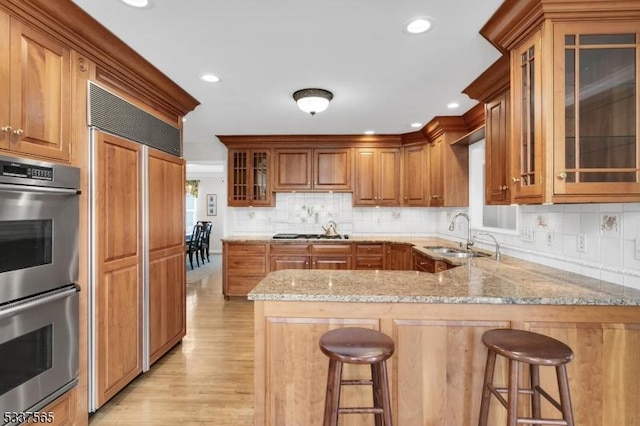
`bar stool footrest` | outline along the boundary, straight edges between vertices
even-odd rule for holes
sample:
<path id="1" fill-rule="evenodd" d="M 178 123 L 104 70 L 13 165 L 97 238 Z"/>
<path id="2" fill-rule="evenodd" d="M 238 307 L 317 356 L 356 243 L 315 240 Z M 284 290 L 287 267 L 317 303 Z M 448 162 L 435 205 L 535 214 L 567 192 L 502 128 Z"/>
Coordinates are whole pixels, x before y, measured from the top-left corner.
<path id="1" fill-rule="evenodd" d="M 342 407 L 338 409 L 338 414 L 383 414 L 384 412 L 383 408 L 367 407 Z"/>
<path id="2" fill-rule="evenodd" d="M 341 383 L 343 385 L 369 385 L 369 386 L 373 384 L 373 381 L 370 379 L 351 379 L 349 380 L 342 380 Z"/>

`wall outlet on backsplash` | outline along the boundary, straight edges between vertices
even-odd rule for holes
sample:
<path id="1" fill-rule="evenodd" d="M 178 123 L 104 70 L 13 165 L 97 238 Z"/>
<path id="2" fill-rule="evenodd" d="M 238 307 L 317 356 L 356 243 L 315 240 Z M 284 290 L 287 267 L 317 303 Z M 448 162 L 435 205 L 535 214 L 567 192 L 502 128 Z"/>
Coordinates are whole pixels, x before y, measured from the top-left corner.
<path id="1" fill-rule="evenodd" d="M 534 240 L 534 233 L 533 228 L 522 228 L 520 232 L 520 238 L 522 241 L 529 242 L 533 242 Z"/>
<path id="2" fill-rule="evenodd" d="M 579 234 L 577 237 L 577 251 L 580 252 L 585 253 L 587 250 L 587 238 L 586 234 Z"/>
<path id="3" fill-rule="evenodd" d="M 636 238 L 635 241 L 635 247 L 634 256 L 636 260 L 640 260 L 640 238 Z"/>
<path id="4" fill-rule="evenodd" d="M 552 246 L 554 242 L 554 231 L 552 230 L 548 230 L 546 236 L 547 245 Z"/>

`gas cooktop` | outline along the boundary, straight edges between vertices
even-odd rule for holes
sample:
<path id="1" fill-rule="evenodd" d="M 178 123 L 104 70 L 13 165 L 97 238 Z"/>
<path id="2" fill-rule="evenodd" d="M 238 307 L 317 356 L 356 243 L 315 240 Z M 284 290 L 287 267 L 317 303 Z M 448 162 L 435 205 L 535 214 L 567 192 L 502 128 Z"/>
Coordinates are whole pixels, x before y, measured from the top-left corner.
<path id="1" fill-rule="evenodd" d="M 276 239 L 348 239 L 348 235 L 337 235 L 331 236 L 323 234 L 305 234 L 283 233 L 278 233 L 271 238 Z"/>

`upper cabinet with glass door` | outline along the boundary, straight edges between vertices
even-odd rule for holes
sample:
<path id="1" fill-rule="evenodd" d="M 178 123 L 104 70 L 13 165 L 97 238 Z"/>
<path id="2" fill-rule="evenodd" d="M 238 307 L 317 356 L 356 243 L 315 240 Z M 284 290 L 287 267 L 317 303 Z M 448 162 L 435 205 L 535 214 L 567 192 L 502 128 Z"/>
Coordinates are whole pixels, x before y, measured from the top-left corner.
<path id="1" fill-rule="evenodd" d="M 512 201 L 519 203 L 640 202 L 640 144 L 638 139 L 640 102 L 638 91 L 640 47 L 640 1 L 590 1 L 578 11 L 569 0 L 528 0 L 519 2 L 505 2 L 480 32 L 497 46 L 510 53 L 511 87 Z"/>

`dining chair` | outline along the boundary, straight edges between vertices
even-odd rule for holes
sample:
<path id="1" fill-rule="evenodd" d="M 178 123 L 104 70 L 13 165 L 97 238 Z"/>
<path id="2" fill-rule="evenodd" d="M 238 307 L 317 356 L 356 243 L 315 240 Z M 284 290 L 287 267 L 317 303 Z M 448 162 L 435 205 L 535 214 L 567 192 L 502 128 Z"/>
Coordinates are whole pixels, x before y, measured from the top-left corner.
<path id="1" fill-rule="evenodd" d="M 200 249 L 203 230 L 202 224 L 198 223 L 194 226 L 191 236 L 188 240 L 186 246 L 186 255 L 188 256 L 192 270 L 194 268 L 193 263 L 193 259 L 194 253 L 196 258 L 197 266 L 200 266 L 198 256 Z"/>
<path id="2" fill-rule="evenodd" d="M 203 228 L 201 235 L 199 251 L 200 257 L 204 265 L 205 257 L 210 262 L 209 254 L 210 240 L 210 235 L 212 228 L 212 221 L 201 221 L 197 223 L 200 223 Z"/>

